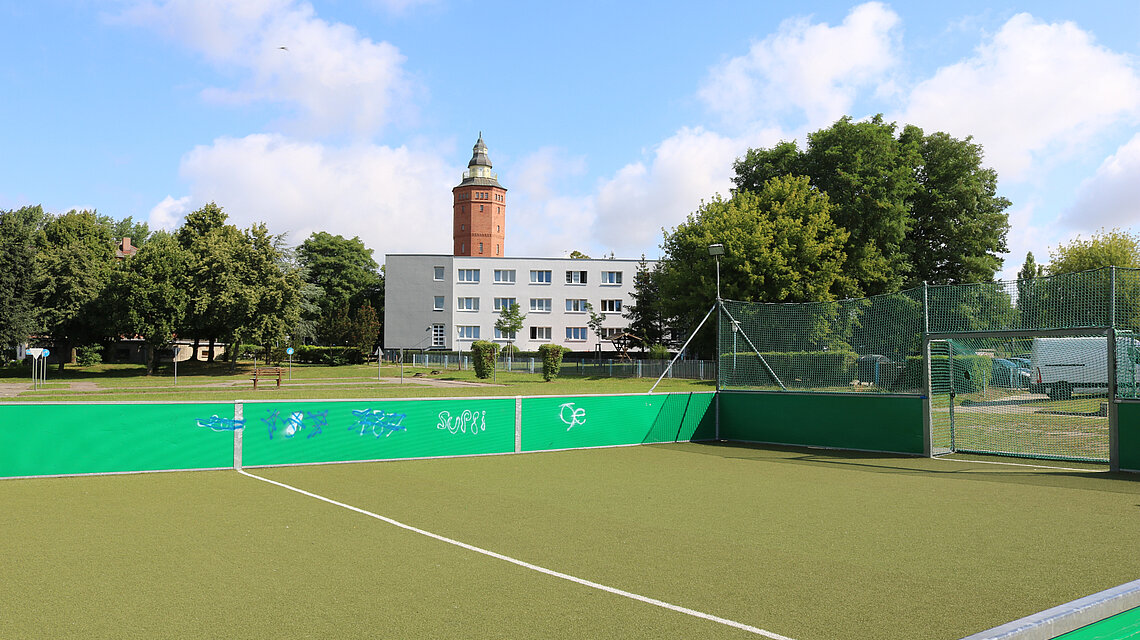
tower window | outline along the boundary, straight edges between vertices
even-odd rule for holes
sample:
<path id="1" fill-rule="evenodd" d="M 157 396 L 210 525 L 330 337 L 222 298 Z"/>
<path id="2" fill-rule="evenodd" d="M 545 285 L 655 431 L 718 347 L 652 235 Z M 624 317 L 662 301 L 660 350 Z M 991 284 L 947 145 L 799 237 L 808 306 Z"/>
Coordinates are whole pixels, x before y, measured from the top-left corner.
<path id="1" fill-rule="evenodd" d="M 483 244 L 481 241 L 479 244 L 479 252 L 482 253 L 483 253 L 484 247 L 483 249 Z"/>
<path id="2" fill-rule="evenodd" d="M 484 205 L 480 205 L 480 212 L 484 212 Z"/>

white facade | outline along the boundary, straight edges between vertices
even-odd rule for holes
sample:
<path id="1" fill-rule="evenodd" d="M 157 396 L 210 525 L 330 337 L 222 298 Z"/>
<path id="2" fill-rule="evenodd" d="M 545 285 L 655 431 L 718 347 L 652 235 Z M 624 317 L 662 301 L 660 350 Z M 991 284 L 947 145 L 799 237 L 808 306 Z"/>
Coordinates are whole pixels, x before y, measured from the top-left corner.
<path id="1" fill-rule="evenodd" d="M 556 343 L 575 351 L 593 351 L 600 342 L 605 351 L 613 346 L 588 329 L 587 302 L 596 314 L 605 314 L 604 332 L 620 333 L 628 324 L 621 314 L 632 301 L 633 283 L 641 261 L 626 259 L 597 259 L 486 257 L 464 257 L 445 255 L 386 255 L 385 264 L 384 349 L 412 348 L 468 351 L 475 340 L 487 340 L 506 345 L 510 337 L 497 334 L 494 327 L 502 305 L 515 302 L 526 317 L 513 343 L 524 351 L 536 350 L 540 344 Z"/>

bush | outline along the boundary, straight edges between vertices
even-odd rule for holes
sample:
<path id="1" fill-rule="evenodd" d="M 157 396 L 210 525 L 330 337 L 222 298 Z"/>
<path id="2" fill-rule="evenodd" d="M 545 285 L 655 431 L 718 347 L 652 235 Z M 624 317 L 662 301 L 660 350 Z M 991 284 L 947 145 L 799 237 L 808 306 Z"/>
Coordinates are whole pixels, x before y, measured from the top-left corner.
<path id="1" fill-rule="evenodd" d="M 499 349 L 499 345 L 485 340 L 479 340 L 472 343 L 472 356 L 473 364 L 477 378 L 484 379 L 490 378 L 493 375 L 496 355 Z"/>
<path id="2" fill-rule="evenodd" d="M 549 381 L 558 376 L 561 367 L 563 354 L 568 350 L 559 345 L 549 344 L 544 344 L 539 346 L 539 352 L 542 358 L 543 374 L 544 381 Z"/>
<path id="3" fill-rule="evenodd" d="M 655 360 L 665 360 L 670 359 L 670 353 L 667 347 L 663 344 L 655 343 L 649 347 L 649 358 Z"/>
<path id="4" fill-rule="evenodd" d="M 78 346 L 76 350 L 77 356 L 77 364 L 82 367 L 92 366 L 102 363 L 101 353 L 103 350 L 103 346 L 99 344 Z"/>

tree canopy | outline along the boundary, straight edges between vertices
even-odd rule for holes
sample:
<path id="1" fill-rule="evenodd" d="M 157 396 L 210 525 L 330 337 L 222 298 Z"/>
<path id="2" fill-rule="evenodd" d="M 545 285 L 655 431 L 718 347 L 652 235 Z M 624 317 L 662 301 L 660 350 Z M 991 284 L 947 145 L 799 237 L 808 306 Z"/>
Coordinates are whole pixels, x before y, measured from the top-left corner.
<path id="1" fill-rule="evenodd" d="M 1086 240 L 1079 236 L 1068 243 L 1059 244 L 1055 249 L 1050 251 L 1051 260 L 1046 270 L 1049 275 L 1054 275 L 1091 270 L 1111 266 L 1140 268 L 1140 235 L 1115 228 L 1110 230 L 1101 229 Z"/>
<path id="2" fill-rule="evenodd" d="M 811 188 L 806 177 L 772 177 L 756 191 L 740 190 L 727 200 L 719 196 L 704 204 L 683 223 L 664 237 L 664 254 L 657 277 L 665 316 L 678 319 L 680 326 L 692 327 L 712 304 L 716 295 L 716 262 L 708 253 L 708 245 L 716 243 L 724 244 L 726 254 L 720 258 L 722 297 L 730 299 L 767 302 L 828 300 L 834 297 L 833 291 L 847 288 L 848 275 L 843 272 L 848 233 L 837 225 L 830 215 L 832 209 L 828 196 Z"/>
<path id="3" fill-rule="evenodd" d="M 45 215 L 41 207 L 34 206 L 8 211 L 0 211 L 0 346 L 25 341 L 37 328 L 37 310 L 33 300 L 36 274 L 35 269 L 36 243 Z"/>
<path id="4" fill-rule="evenodd" d="M 832 293 L 844 297 L 885 293 L 925 281 L 940 283 L 990 280 L 1000 265 L 1009 223 L 1004 212 L 1010 201 L 996 195 L 996 172 L 982 166 L 982 148 L 967 138 L 961 141 L 941 132 L 925 135 L 919 127 L 907 126 L 900 132 L 880 115 L 863 122 L 844 117 L 830 127 L 809 134 L 806 147 L 802 152 L 794 142 L 782 142 L 769 149 L 751 149 L 734 164 L 736 191 L 757 191 L 770 178 L 781 176 L 807 176 L 812 187 L 827 194 L 833 208 L 831 214 L 836 224 L 849 233 L 843 248 L 846 258 L 843 271 L 849 278 L 837 280 Z"/>

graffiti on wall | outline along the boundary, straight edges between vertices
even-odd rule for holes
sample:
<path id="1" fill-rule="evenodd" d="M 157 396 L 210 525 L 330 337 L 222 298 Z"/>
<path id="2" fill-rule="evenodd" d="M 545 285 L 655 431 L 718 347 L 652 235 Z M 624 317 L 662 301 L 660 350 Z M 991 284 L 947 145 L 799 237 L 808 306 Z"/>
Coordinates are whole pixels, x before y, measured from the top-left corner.
<path id="1" fill-rule="evenodd" d="M 406 431 L 407 427 L 401 424 L 407 415 L 400 413 L 388 412 L 378 409 L 361 409 L 351 411 L 357 420 L 350 430 L 359 429 L 359 435 L 363 436 L 366 432 L 370 432 L 375 438 L 388 437 L 398 431 Z"/>
<path id="2" fill-rule="evenodd" d="M 266 409 L 268 417 L 260 419 L 267 427 L 269 438 L 273 439 L 276 432 L 281 429 L 285 438 L 291 438 L 302 431 L 306 431 L 306 438 L 310 439 L 322 433 L 322 427 L 328 426 L 327 410 L 320 412 L 296 411 L 283 416 L 281 411 Z"/>
<path id="3" fill-rule="evenodd" d="M 573 402 L 569 402 L 561 405 L 559 414 L 561 419 L 564 423 L 568 424 L 567 431 L 571 430 L 576 425 L 585 424 L 586 420 L 585 415 L 587 411 L 583 408 L 575 408 Z"/>
<path id="4" fill-rule="evenodd" d="M 244 428 L 244 420 L 232 418 L 225 418 L 214 415 L 208 418 L 201 418 L 196 421 L 198 427 L 205 427 L 217 432 L 220 431 L 235 431 Z"/>
<path id="5" fill-rule="evenodd" d="M 438 413 L 438 420 L 437 429 L 445 429 L 452 434 L 461 433 L 468 433 L 475 435 L 486 430 L 486 411 L 479 411 L 465 410 L 457 416 L 453 417 L 447 410 Z"/>

